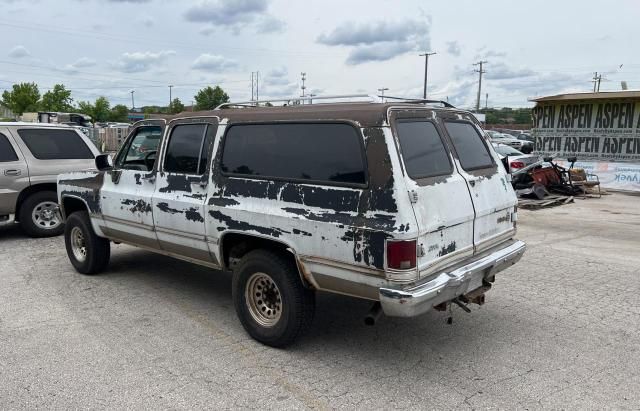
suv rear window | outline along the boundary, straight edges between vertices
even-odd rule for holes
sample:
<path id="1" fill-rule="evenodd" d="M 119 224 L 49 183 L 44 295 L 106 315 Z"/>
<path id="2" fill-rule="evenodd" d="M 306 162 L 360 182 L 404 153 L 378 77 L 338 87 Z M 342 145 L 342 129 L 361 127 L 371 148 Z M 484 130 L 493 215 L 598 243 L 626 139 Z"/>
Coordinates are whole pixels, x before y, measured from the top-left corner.
<path id="1" fill-rule="evenodd" d="M 44 160 L 65 159 L 93 159 L 94 156 L 83 140 L 74 130 L 69 130 L 48 128 L 46 129 L 21 129 L 17 132 L 25 144 L 36 159 Z"/>
<path id="2" fill-rule="evenodd" d="M 452 171 L 452 167 L 448 153 L 434 124 L 428 121 L 404 120 L 397 120 L 396 127 L 402 155 L 407 173 L 412 178 L 423 178 L 450 174 Z"/>
<path id="3" fill-rule="evenodd" d="M 0 133 L 0 162 L 6 162 L 17 161 L 18 158 L 11 144 L 8 140 L 6 136 Z"/>
<path id="4" fill-rule="evenodd" d="M 231 174 L 293 180 L 306 180 L 313 182 L 335 184 L 365 184 L 366 180 L 361 138 L 357 130 L 351 125 L 340 123 L 281 123 L 279 124 L 248 124 L 231 126 L 225 137 L 221 168 L 224 173 Z"/>
<path id="5" fill-rule="evenodd" d="M 445 122 L 445 126 L 454 146 L 463 169 L 470 170 L 491 167 L 495 164 L 481 136 L 473 125 L 467 122 Z"/>

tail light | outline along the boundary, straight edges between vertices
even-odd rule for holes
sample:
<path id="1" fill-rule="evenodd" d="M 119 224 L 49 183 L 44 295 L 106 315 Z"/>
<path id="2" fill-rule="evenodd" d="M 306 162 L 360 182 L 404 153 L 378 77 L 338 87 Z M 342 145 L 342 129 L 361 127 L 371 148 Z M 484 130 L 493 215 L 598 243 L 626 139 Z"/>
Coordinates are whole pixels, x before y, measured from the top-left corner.
<path id="1" fill-rule="evenodd" d="M 411 240 L 409 241 L 387 241 L 387 247 L 386 251 L 387 255 L 387 267 L 391 269 L 405 270 L 416 268 L 417 250 L 416 240 Z"/>
<path id="2" fill-rule="evenodd" d="M 516 169 L 520 168 L 524 168 L 525 166 L 524 162 L 518 161 L 514 161 L 510 163 L 510 167 L 512 168 L 516 168 Z"/>

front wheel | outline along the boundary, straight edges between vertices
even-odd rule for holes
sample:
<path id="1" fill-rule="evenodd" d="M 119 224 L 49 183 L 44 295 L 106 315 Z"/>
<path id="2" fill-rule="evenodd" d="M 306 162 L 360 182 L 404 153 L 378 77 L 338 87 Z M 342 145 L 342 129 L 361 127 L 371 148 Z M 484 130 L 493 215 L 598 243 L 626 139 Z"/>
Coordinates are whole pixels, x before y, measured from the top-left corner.
<path id="1" fill-rule="evenodd" d="M 110 256 L 110 247 L 109 240 L 96 235 L 91 225 L 89 216 L 86 211 L 79 211 L 71 214 L 67 219 L 65 227 L 65 242 L 67 253 L 71 263 L 77 271 L 83 274 L 95 274 L 104 270 L 108 264 Z"/>
<path id="2" fill-rule="evenodd" d="M 243 326 L 250 336 L 263 344 L 275 347 L 283 347 L 291 344 L 309 327 L 312 321 L 315 309 L 315 295 L 313 291 L 305 288 L 300 279 L 295 265 L 289 260 L 277 254 L 262 250 L 253 250 L 243 257 L 234 273 L 232 286 L 234 303 L 237 314 Z"/>

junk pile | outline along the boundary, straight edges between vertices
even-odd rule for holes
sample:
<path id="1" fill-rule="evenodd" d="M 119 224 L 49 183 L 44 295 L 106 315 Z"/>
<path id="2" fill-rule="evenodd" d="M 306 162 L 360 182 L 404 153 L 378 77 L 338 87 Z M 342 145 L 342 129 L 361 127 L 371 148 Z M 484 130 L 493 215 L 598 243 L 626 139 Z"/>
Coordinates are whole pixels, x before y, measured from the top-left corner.
<path id="1" fill-rule="evenodd" d="M 541 160 L 511 173 L 513 186 L 520 199 L 519 206 L 525 208 L 539 208 L 573 202 L 575 195 L 585 198 L 589 195 L 596 195 L 601 198 L 600 182 L 597 175 L 588 173 L 583 169 L 573 167 L 577 159 L 573 157 L 566 159 L 570 164 L 569 168 L 563 167 L 554 162 L 552 157 L 546 157 Z"/>

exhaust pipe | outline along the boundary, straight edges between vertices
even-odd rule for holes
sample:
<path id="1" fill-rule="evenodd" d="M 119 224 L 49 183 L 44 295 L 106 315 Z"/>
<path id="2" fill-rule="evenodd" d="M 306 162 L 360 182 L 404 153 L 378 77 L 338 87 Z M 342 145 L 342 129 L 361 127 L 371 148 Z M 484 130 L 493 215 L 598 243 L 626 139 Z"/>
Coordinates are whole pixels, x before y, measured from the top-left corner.
<path id="1" fill-rule="evenodd" d="M 375 302 L 368 313 L 365 317 L 364 321 L 365 325 L 372 326 L 377 322 L 380 317 L 382 313 L 382 310 L 380 302 Z"/>

